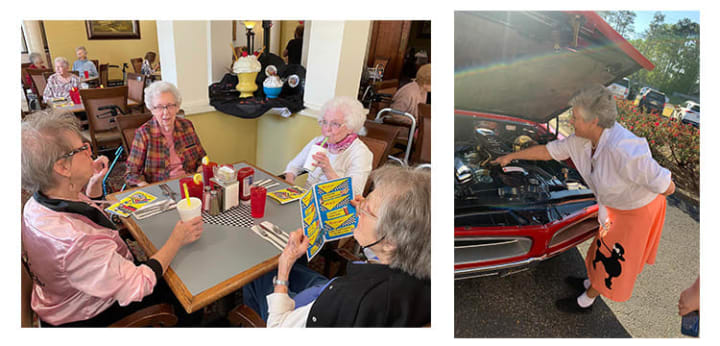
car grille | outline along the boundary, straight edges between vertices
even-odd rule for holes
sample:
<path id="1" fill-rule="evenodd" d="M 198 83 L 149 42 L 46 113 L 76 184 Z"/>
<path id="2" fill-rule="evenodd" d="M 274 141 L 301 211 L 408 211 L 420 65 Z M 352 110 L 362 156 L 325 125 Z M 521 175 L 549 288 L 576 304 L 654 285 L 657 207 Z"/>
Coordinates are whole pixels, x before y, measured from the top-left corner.
<path id="1" fill-rule="evenodd" d="M 482 262 L 500 260 L 525 255 L 530 251 L 532 244 L 532 239 L 525 237 L 470 237 L 455 240 L 455 264 Z"/>

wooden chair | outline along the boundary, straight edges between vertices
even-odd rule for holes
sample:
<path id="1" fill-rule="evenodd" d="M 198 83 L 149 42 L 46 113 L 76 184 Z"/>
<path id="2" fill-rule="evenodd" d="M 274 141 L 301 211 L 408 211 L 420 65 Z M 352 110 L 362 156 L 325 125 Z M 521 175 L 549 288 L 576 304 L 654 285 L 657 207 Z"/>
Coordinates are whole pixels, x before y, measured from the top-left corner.
<path id="1" fill-rule="evenodd" d="M 103 64 L 99 66 L 98 65 L 99 83 L 99 84 L 104 86 L 106 87 L 108 86 L 108 82 L 109 64 Z"/>
<path id="2" fill-rule="evenodd" d="M 380 123 L 377 123 L 373 121 L 366 120 L 364 125 L 367 131 L 366 136 L 377 139 L 382 140 L 388 143 L 388 145 L 385 151 L 382 155 L 383 160 L 387 159 L 396 143 L 397 143 L 397 139 L 402 131 L 405 131 L 405 128 L 403 127 Z M 381 165 L 387 161 L 382 161 Z"/>
<path id="3" fill-rule="evenodd" d="M 35 88 L 38 94 L 38 99 L 40 106 L 42 109 L 46 108 L 46 104 L 43 101 L 43 96 L 45 88 L 47 84 L 47 78 L 45 77 L 46 73 L 53 73 L 53 69 L 25 69 L 30 75 Z"/>
<path id="4" fill-rule="evenodd" d="M 413 145 L 414 149 L 411 155 L 411 162 L 416 164 L 421 163 L 430 163 L 431 155 L 431 106 L 428 104 L 418 104 L 418 132 L 416 141 Z"/>
<path id="5" fill-rule="evenodd" d="M 99 110 L 100 107 L 111 105 L 115 105 L 124 113 L 128 112 L 127 102 L 128 96 L 128 86 L 91 89 L 80 89 L 80 95 L 87 115 L 93 152 L 97 155 L 101 146 L 106 145 L 118 146 L 122 144 L 122 136 L 115 123 L 115 117 L 109 115 L 109 110 Z"/>
<path id="6" fill-rule="evenodd" d="M 144 112 L 146 111 L 144 103 L 144 91 L 146 80 L 146 76 L 138 73 L 127 73 L 128 98 L 138 102 L 137 108 L 139 112 Z"/>
<path id="7" fill-rule="evenodd" d="M 133 65 L 134 72 L 140 74 L 142 69 L 142 66 L 143 58 L 133 58 L 131 59 L 130 59 L 132 67 Z"/>
<path id="8" fill-rule="evenodd" d="M 133 114 L 124 116 L 120 116 L 116 118 L 116 125 L 118 130 L 122 136 L 121 138 L 123 147 L 126 153 L 129 155 L 131 147 L 135 134 L 136 129 L 141 126 L 152 118 L 152 113 L 143 113 L 141 114 Z"/>

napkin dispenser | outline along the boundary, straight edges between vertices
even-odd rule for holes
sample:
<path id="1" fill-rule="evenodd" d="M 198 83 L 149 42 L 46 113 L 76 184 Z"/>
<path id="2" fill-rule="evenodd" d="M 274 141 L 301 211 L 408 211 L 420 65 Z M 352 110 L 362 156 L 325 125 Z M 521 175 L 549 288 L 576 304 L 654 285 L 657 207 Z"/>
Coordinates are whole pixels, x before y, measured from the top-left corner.
<path id="1" fill-rule="evenodd" d="M 237 180 L 229 182 L 223 181 L 214 177 L 209 180 L 221 189 L 222 203 L 221 202 L 223 212 L 228 210 L 234 207 L 239 205 L 239 183 Z"/>

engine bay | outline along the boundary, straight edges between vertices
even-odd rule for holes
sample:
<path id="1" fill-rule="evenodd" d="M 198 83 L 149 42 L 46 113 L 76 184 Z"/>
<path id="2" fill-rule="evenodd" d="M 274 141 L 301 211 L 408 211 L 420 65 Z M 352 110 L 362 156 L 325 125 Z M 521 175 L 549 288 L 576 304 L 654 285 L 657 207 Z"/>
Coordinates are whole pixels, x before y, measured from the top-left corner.
<path id="1" fill-rule="evenodd" d="M 587 189 L 586 185 L 577 171 L 563 163 L 552 160 L 548 161 L 534 161 L 516 160 L 504 167 L 490 162 L 501 156 L 553 140 L 554 136 L 543 129 L 525 123 L 483 119 L 474 117 L 456 116 L 455 151 L 455 199 L 482 205 L 503 205 L 539 203 L 567 195 L 566 191 Z M 590 191 L 582 191 L 585 196 Z"/>

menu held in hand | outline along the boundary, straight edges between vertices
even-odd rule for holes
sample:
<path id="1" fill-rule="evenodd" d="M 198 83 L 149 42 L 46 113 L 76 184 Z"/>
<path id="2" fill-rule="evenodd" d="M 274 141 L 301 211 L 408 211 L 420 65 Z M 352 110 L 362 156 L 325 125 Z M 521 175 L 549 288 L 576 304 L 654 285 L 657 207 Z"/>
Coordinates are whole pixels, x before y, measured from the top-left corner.
<path id="1" fill-rule="evenodd" d="M 302 225 L 303 232 L 309 239 L 309 245 L 306 253 L 309 261 L 323 248 L 325 242 L 352 236 L 354 230 L 357 225 L 358 219 L 355 207 L 350 203 L 353 199 L 352 181 L 350 177 L 345 177 L 313 185 L 300 199 L 301 216 L 303 220 Z"/>

